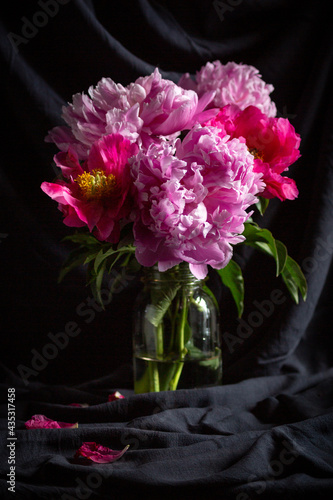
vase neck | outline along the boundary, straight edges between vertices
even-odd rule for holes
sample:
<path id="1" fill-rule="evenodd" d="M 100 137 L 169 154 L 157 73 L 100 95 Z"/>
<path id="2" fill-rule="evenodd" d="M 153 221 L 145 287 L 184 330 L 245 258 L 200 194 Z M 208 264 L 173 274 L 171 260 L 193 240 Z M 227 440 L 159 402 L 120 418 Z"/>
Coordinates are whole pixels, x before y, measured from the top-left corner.
<path id="1" fill-rule="evenodd" d="M 203 281 L 195 277 L 191 272 L 189 268 L 189 264 L 187 262 L 183 262 L 163 272 L 159 270 L 157 265 L 148 268 L 144 268 L 144 281 L 152 283 L 161 283 L 165 282 L 174 281 L 180 282 L 184 284 L 191 285 L 200 285 Z"/>

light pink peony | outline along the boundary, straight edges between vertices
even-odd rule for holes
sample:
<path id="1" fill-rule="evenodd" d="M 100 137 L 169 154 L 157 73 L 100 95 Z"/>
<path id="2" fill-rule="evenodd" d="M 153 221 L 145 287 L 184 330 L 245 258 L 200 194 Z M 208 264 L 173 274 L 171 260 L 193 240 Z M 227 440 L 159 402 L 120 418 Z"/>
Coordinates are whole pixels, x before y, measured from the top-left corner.
<path id="1" fill-rule="evenodd" d="M 263 81 L 259 72 L 255 67 L 243 64 L 238 64 L 234 62 L 228 62 L 225 66 L 219 61 L 209 62 L 196 73 L 194 82 L 188 73 L 184 74 L 178 83 L 182 88 L 195 90 L 201 98 L 206 92 L 215 91 L 215 96 L 209 106 L 221 108 L 228 104 L 236 104 L 240 109 L 244 109 L 250 105 L 253 105 L 257 107 L 268 116 L 276 116 L 276 106 L 271 100 L 269 94 L 275 89 L 271 84 L 267 84 Z"/>
<path id="2" fill-rule="evenodd" d="M 129 217 L 132 209 L 132 183 L 128 161 L 130 157 L 136 154 L 138 148 L 120 135 L 116 134 L 105 136 L 95 142 L 91 148 L 87 161 L 81 165 L 75 152 L 59 153 L 55 156 L 55 162 L 62 171 L 65 180 L 60 180 L 55 183 L 44 182 L 41 186 L 42 190 L 59 203 L 58 207 L 64 213 L 64 223 L 69 226 L 80 227 L 87 225 L 90 231 L 94 231 L 97 238 L 103 241 L 108 241 L 112 243 L 118 242 L 120 233 L 120 222 Z"/>
<path id="3" fill-rule="evenodd" d="M 247 149 L 246 145 L 237 139 L 229 140 L 218 136 L 218 128 L 195 126 L 182 141 L 178 140 L 175 151 L 170 145 L 155 145 L 149 148 L 147 154 L 141 152 L 131 160 L 135 186 L 137 190 L 136 200 L 139 210 L 133 227 L 136 249 L 136 259 L 144 266 L 149 267 L 157 263 L 160 271 L 164 271 L 183 261 L 189 262 L 192 273 L 199 278 L 206 276 L 208 264 L 215 268 L 223 268 L 232 257 L 232 245 L 244 240 L 241 234 L 244 229 L 244 223 L 250 215 L 245 210 L 257 201 L 256 195 L 263 187 L 261 175 L 253 171 L 254 159 Z"/>
<path id="4" fill-rule="evenodd" d="M 66 152 L 70 147 L 77 154 L 80 159 L 86 159 L 93 144 L 102 136 L 108 134 L 120 134 L 132 142 L 136 142 L 140 145 L 146 146 L 155 141 L 160 142 L 159 136 L 170 138 L 184 129 L 189 128 L 196 122 L 207 120 L 214 116 L 219 110 L 204 110 L 214 96 L 215 92 L 209 92 L 199 100 L 196 92 L 184 89 L 169 80 L 163 79 L 157 68 L 152 74 L 145 77 L 141 77 L 126 87 L 115 83 L 109 78 L 103 78 L 94 88 L 90 87 L 87 95 L 83 93 L 73 95 L 73 102 L 63 107 L 62 117 L 67 125 L 53 128 L 46 137 L 46 141 L 56 143 L 60 150 Z"/>
<path id="5" fill-rule="evenodd" d="M 299 148 L 300 144 L 300 137 L 287 119 L 267 117 L 256 107 L 250 106 L 244 110 L 240 110 L 235 106 L 230 105 L 223 108 L 217 116 L 208 123 L 219 128 L 221 137 L 227 134 L 232 138 L 243 138 L 248 148 L 255 158 L 255 171 L 261 172 L 266 186 L 261 196 L 268 198 L 278 197 L 282 201 L 286 199 L 292 200 L 298 196 L 298 190 L 294 180 L 282 175 L 300 156 Z"/>

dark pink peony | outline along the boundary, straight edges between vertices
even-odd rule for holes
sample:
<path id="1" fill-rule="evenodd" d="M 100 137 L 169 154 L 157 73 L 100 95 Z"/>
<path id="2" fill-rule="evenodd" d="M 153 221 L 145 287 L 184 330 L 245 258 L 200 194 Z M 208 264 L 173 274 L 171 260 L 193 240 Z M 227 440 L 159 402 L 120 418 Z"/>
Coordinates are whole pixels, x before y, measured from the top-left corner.
<path id="1" fill-rule="evenodd" d="M 245 210 L 257 201 L 256 195 L 263 187 L 260 174 L 253 171 L 254 159 L 245 145 L 237 139 L 229 140 L 218 136 L 218 128 L 195 126 L 182 141 L 177 142 L 176 150 L 167 145 L 156 145 L 149 148 L 146 154 L 140 152 L 132 161 L 132 170 L 137 191 L 136 199 L 139 210 L 133 227 L 136 249 L 136 259 L 144 266 L 149 267 L 157 263 L 161 272 L 185 261 L 189 263 L 192 273 L 199 278 L 206 276 L 208 264 L 215 268 L 223 268 L 232 257 L 232 245 L 242 241 L 243 224 L 250 215 Z"/>
<path id="2" fill-rule="evenodd" d="M 281 118 L 271 118 L 262 113 L 257 107 L 249 106 L 244 110 L 240 110 L 235 106 L 230 105 L 222 108 L 219 114 L 207 124 L 220 128 L 220 136 L 228 135 L 232 138 L 240 138 L 244 139 L 249 150 L 255 158 L 255 172 L 261 172 L 266 186 L 261 195 L 266 198 L 278 197 L 282 201 L 286 199 L 292 200 L 298 196 L 298 190 L 294 180 L 281 175 L 292 164 L 300 157 L 299 147 L 300 143 L 300 137 L 287 119 Z"/>
<path id="3" fill-rule="evenodd" d="M 80 227 L 87 225 L 90 231 L 94 233 L 99 240 L 114 243 L 118 241 L 120 233 L 120 222 L 129 217 L 132 209 L 132 183 L 128 161 L 130 157 L 136 154 L 137 146 L 118 134 L 104 136 L 92 145 L 87 161 L 81 165 L 75 152 L 71 150 L 67 153 L 58 153 L 55 157 L 55 162 L 62 172 L 64 180 L 60 180 L 55 183 L 44 182 L 41 186 L 42 190 L 58 203 L 59 209 L 64 213 L 64 223 L 69 226 Z"/>

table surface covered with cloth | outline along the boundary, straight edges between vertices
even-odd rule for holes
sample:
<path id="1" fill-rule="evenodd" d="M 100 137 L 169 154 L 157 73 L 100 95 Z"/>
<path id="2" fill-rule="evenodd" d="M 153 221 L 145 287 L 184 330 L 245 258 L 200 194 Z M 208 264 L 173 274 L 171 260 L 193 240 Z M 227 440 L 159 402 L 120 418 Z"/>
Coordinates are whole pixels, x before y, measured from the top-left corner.
<path id="1" fill-rule="evenodd" d="M 6 499 L 109 499 L 174 498 L 250 500 L 255 499 L 331 499 L 333 492 L 333 328 L 332 312 L 333 192 L 332 22 L 327 1 L 183 1 L 146 0 L 114 2 L 87 0 L 44 0 L 29 2 L 13 0 L 9 6 L 1 6 L 0 29 L 1 79 L 1 179 L 0 274 L 4 293 L 0 302 L 1 354 L 1 455 L 0 497 Z M 301 137 L 300 157 L 287 174 L 295 180 L 300 195 L 292 202 L 273 199 L 260 222 L 287 246 L 289 254 L 300 264 L 308 283 L 308 299 L 295 305 L 275 272 L 272 258 L 249 248 L 235 252 L 245 280 L 245 304 L 241 322 L 228 289 L 223 287 L 212 270 L 208 273 L 220 308 L 223 362 L 223 385 L 216 387 L 134 395 L 132 369 L 131 311 L 141 284 L 138 276 L 127 275 L 124 285 L 103 311 L 92 298 L 82 266 L 72 271 L 61 283 L 57 282 L 61 267 L 72 246 L 62 239 L 73 231 L 62 223 L 62 215 L 39 187 L 57 175 L 52 161 L 56 145 L 43 141 L 49 130 L 62 123 L 61 108 L 77 93 L 85 92 L 105 76 L 125 86 L 158 67 L 162 77 L 177 83 L 184 72 L 194 76 L 207 61 L 233 62 L 253 65 L 275 89 L 272 95 L 280 117 L 287 117 Z M 111 463 L 96 463 L 76 453 L 84 443 L 94 443 L 124 454 Z M 24 424 L 37 414 L 77 427 L 30 429 Z M 277 291 L 284 300 L 272 303 Z"/>

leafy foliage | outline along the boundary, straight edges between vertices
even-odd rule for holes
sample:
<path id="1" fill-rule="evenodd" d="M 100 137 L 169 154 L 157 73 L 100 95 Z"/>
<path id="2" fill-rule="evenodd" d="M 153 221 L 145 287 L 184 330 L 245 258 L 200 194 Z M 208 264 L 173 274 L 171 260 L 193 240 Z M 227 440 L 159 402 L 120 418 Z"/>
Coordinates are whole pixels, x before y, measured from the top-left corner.
<path id="1" fill-rule="evenodd" d="M 76 267 L 82 265 L 86 265 L 87 283 L 91 289 L 95 299 L 103 306 L 103 301 L 101 293 L 103 279 L 106 273 L 110 273 L 117 262 L 121 267 L 131 268 L 137 271 L 141 266 L 137 264 L 134 254 L 135 248 L 128 238 L 124 238 L 116 245 L 100 242 L 91 233 L 78 233 L 63 238 L 78 245 L 69 255 L 62 268 L 59 277 L 59 282 L 63 280 L 66 275 Z M 109 295 L 113 291 L 109 289 Z"/>
<path id="2" fill-rule="evenodd" d="M 229 288 L 235 302 L 237 309 L 239 318 L 241 317 L 243 312 L 244 306 L 244 280 L 240 266 L 233 260 L 230 260 L 227 266 L 217 271 L 224 285 Z"/>
<path id="3" fill-rule="evenodd" d="M 249 246 L 269 255 L 275 260 L 276 268 L 276 276 L 280 276 L 285 284 L 292 299 L 298 305 L 301 296 L 305 302 L 307 295 L 307 285 L 305 277 L 300 267 L 295 260 L 290 257 L 284 244 L 280 241 L 274 238 L 271 232 L 267 229 L 260 228 L 256 223 L 250 219 L 245 224 L 245 229 L 243 234 L 247 239 L 241 244 Z M 217 271 L 224 285 L 229 288 L 237 308 L 238 316 L 241 317 L 244 309 L 244 280 L 241 268 L 232 258 L 227 266 Z"/>

